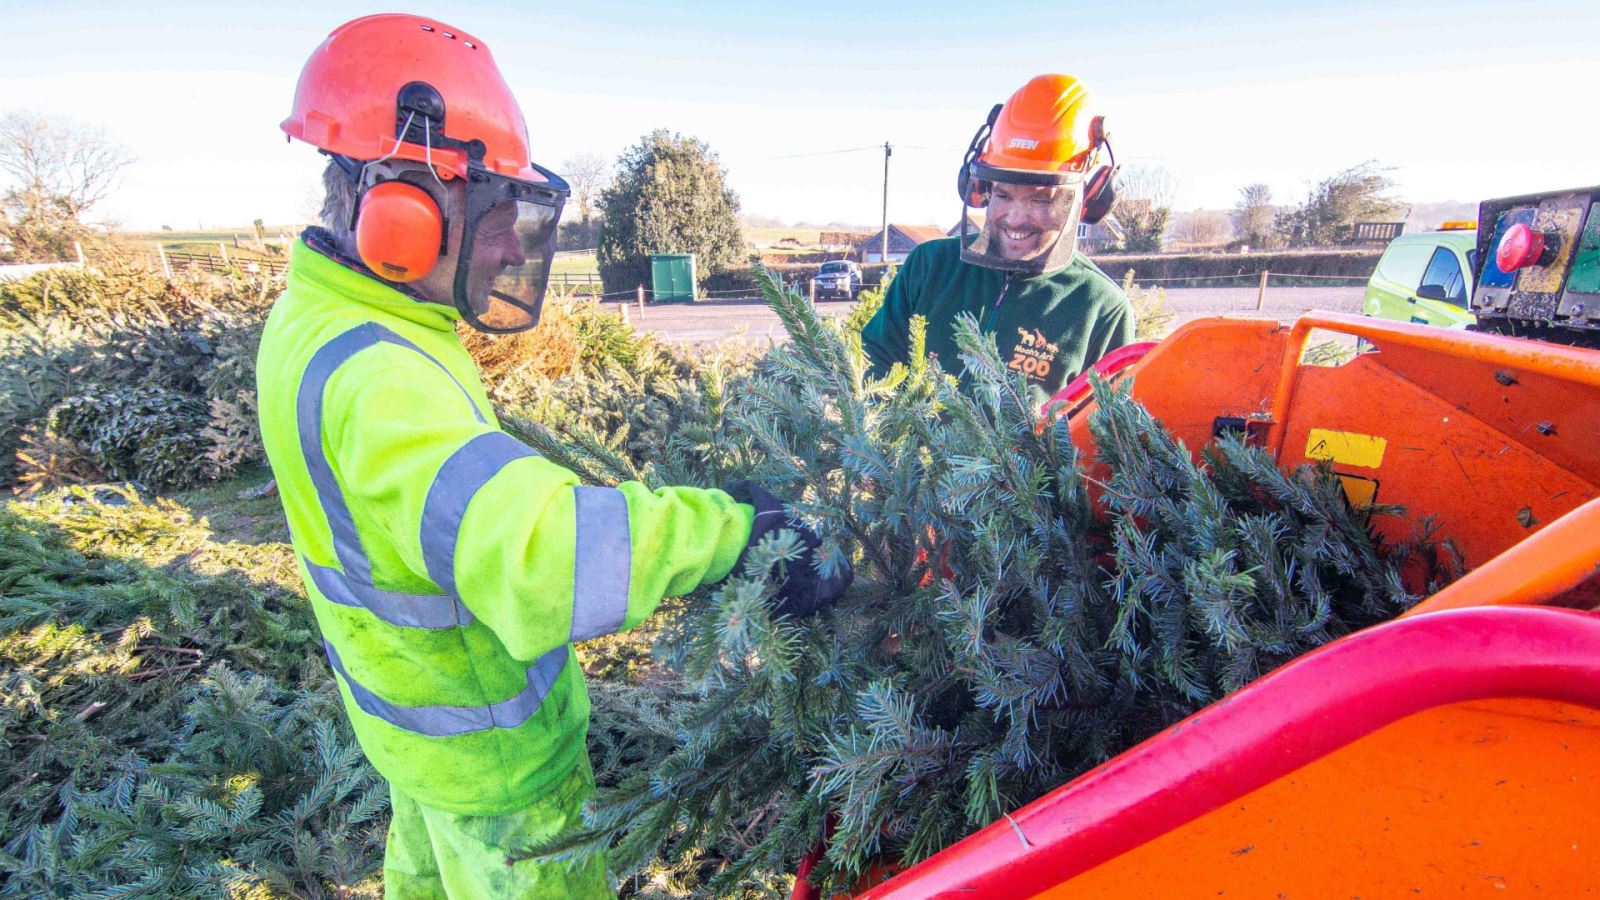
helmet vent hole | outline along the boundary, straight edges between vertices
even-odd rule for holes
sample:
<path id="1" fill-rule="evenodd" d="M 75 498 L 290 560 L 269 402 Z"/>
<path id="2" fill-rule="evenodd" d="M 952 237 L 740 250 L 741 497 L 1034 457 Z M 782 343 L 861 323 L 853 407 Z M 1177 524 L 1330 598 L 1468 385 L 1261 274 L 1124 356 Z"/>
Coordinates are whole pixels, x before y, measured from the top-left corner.
<path id="1" fill-rule="evenodd" d="M 441 32 L 445 37 L 454 40 L 457 36 L 449 32 Z"/>
<path id="2" fill-rule="evenodd" d="M 477 45 L 471 41 L 463 41 L 464 45 L 471 49 L 477 49 Z"/>
<path id="3" fill-rule="evenodd" d="M 419 27 L 426 32 L 432 32 L 435 30 L 432 26 L 424 24 Z"/>

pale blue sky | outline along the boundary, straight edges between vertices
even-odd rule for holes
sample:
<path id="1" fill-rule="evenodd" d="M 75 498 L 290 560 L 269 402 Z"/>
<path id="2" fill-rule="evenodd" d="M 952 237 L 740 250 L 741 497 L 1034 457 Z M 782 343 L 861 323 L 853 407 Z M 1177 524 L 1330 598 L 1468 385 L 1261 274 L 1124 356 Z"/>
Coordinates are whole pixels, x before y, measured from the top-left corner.
<path id="1" fill-rule="evenodd" d="M 951 187 L 960 152 L 982 115 L 1034 73 L 1077 73 L 1094 89 L 1123 159 L 1164 166 L 1177 178 L 1179 208 L 1230 206 L 1241 184 L 1263 180 L 1285 201 L 1299 197 L 1308 181 L 1370 157 L 1394 166 L 1404 196 L 1412 201 L 1464 200 L 1600 181 L 1600 118 L 1582 108 L 1600 75 L 1600 4 L 1551 2 L 1194 4 L 1186 3 L 747 3 L 597 3 L 442 3 L 411 7 L 476 35 L 491 47 L 525 109 L 537 160 L 553 167 L 582 150 L 612 157 L 650 128 L 665 127 L 704 138 L 720 153 L 748 212 L 794 220 L 876 222 L 882 152 L 859 152 L 791 159 L 772 158 L 894 142 L 889 215 L 894 221 L 949 225 L 960 212 Z M 0 73 L 0 108 L 29 107 L 104 127 L 141 157 L 104 213 L 134 227 L 303 221 L 311 205 L 319 159 L 304 145 L 285 145 L 276 126 L 287 111 L 300 65 L 329 30 L 346 19 L 385 8 L 338 2 L 128 4 L 0 0 L 6 26 Z"/>

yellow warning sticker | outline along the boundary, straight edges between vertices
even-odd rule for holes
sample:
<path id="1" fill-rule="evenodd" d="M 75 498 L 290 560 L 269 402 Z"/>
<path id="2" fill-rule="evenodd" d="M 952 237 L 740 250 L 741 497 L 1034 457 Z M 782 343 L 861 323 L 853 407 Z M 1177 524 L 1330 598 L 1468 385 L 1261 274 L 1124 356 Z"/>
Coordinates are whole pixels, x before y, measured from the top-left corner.
<path id="1" fill-rule="evenodd" d="M 1387 442 L 1383 437 L 1359 433 L 1314 428 L 1309 431 L 1305 452 L 1308 459 L 1329 460 L 1339 464 L 1371 468 L 1377 468 L 1381 465 Z"/>

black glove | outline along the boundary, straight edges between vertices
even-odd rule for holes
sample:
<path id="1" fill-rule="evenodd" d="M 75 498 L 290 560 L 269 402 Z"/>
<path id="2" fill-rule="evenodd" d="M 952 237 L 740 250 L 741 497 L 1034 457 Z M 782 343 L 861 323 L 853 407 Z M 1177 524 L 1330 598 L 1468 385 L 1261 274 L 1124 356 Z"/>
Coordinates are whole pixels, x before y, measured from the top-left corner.
<path id="1" fill-rule="evenodd" d="M 739 572 L 751 548 L 769 533 L 784 528 L 792 529 L 801 540 L 804 550 L 799 559 L 788 564 L 786 576 L 773 601 L 776 614 L 807 617 L 837 602 L 853 579 L 853 572 L 847 559 L 841 559 L 839 571 L 832 577 L 825 578 L 816 570 L 816 551 L 821 542 L 817 534 L 804 524 L 790 520 L 784 504 L 770 493 L 752 482 L 742 480 L 726 486 L 725 490 L 735 501 L 753 506 L 755 515 L 748 543 L 734 569 Z"/>

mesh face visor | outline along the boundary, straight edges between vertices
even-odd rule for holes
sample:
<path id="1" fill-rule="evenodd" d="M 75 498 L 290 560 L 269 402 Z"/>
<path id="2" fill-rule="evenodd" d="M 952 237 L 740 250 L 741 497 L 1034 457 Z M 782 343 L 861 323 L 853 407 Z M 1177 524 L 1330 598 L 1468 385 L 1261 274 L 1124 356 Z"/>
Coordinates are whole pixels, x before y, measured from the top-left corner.
<path id="1" fill-rule="evenodd" d="M 567 193 L 565 181 L 538 166 L 534 167 L 549 180 L 544 183 L 531 183 L 477 170 L 472 170 L 466 192 L 467 213 L 461 240 L 461 253 L 454 286 L 455 305 L 470 326 L 489 333 L 511 333 L 529 329 L 538 323 L 555 249 L 557 226 Z"/>
<path id="2" fill-rule="evenodd" d="M 1069 265 L 1076 248 L 1077 230 L 1082 215 L 1083 173 L 1075 171 L 1039 172 L 992 168 L 979 161 L 969 166 L 968 189 L 964 199 L 961 230 L 961 258 L 965 262 L 1006 271 L 1035 274 L 1059 270 Z M 973 213 L 982 211 L 982 221 Z"/>

